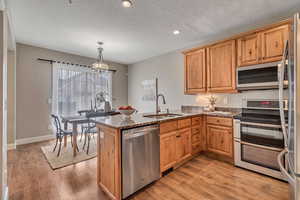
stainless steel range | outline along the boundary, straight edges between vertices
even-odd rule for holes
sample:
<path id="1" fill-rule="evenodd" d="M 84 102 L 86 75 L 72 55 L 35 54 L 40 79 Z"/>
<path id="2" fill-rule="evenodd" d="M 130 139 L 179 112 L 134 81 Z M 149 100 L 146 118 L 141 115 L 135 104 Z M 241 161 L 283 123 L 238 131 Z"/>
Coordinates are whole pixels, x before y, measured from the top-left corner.
<path id="1" fill-rule="evenodd" d="M 282 133 L 280 117 L 279 104 L 279 100 L 253 100 L 249 99 L 247 100 L 243 100 L 243 104 L 242 113 L 234 118 L 234 141 L 235 153 L 234 157 L 235 165 L 280 179 L 284 179 L 280 171 L 279 165 L 277 161 L 277 157 L 284 148 L 284 138 Z M 287 111 L 287 102 L 284 100 L 284 105 Z"/>

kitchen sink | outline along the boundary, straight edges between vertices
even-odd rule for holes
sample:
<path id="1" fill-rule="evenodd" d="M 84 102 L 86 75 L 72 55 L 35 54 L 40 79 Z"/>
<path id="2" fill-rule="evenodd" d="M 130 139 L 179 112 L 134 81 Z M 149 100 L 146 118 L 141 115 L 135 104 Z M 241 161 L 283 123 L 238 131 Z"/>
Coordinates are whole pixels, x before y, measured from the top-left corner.
<path id="1" fill-rule="evenodd" d="M 171 117 L 182 116 L 182 114 L 167 113 L 162 113 L 160 114 L 154 114 L 144 115 L 143 117 L 153 118 L 157 118 L 158 119 Z"/>

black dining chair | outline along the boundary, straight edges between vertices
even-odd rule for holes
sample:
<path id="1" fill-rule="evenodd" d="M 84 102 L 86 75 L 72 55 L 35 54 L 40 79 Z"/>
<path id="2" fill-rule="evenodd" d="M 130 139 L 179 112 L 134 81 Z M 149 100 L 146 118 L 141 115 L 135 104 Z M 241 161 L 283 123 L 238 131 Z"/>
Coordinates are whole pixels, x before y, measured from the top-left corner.
<path id="1" fill-rule="evenodd" d="M 79 141 L 81 142 L 86 130 L 90 127 L 86 124 L 81 124 L 80 128 L 81 126 L 81 131 L 80 140 Z M 91 110 L 81 110 L 79 112 L 78 110 L 78 114 L 81 116 L 84 115 L 88 115 L 86 114 L 91 112 Z"/>
<path id="2" fill-rule="evenodd" d="M 96 135 L 97 131 L 96 125 L 95 123 L 91 123 L 90 120 L 87 125 L 88 127 L 89 128 L 85 129 L 84 136 L 84 141 L 83 150 L 84 150 L 87 143 L 87 148 L 86 153 L 89 154 L 90 142 L 92 136 L 93 138 L 95 133 Z"/>
<path id="3" fill-rule="evenodd" d="M 53 119 L 54 124 L 56 129 L 56 142 L 55 146 L 53 150 L 53 152 L 55 151 L 58 143 L 59 141 L 59 149 L 57 154 L 57 158 L 60 154 L 61 150 L 61 146 L 62 140 L 64 137 L 71 136 L 71 144 L 73 148 L 73 138 L 72 136 L 73 132 L 69 130 L 64 130 L 61 128 L 61 124 L 58 116 L 57 116 L 53 114 L 51 114 L 51 116 Z M 79 151 L 78 147 L 77 146 L 77 151 Z"/>

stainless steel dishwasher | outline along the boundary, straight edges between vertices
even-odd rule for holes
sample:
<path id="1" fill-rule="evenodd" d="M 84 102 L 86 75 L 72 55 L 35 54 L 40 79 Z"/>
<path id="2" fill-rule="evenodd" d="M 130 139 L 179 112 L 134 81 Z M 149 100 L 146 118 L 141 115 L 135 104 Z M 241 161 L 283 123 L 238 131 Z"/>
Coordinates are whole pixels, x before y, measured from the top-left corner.
<path id="1" fill-rule="evenodd" d="M 122 198 L 126 198 L 138 190 L 160 178 L 160 154 L 159 131 L 159 125 L 151 125 L 125 130 L 122 131 Z"/>

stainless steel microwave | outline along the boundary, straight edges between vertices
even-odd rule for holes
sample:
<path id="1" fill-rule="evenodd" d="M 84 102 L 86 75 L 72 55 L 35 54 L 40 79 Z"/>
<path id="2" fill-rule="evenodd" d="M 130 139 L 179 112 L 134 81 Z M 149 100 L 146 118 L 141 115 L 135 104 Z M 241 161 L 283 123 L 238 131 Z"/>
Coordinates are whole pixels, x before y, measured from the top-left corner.
<path id="1" fill-rule="evenodd" d="M 237 74 L 236 72 L 237 80 L 237 89 L 240 90 L 248 90 L 265 89 L 269 89 L 278 88 L 279 83 L 278 80 L 278 64 L 280 64 L 280 60 L 279 62 L 275 62 L 269 63 L 250 66 L 240 67 L 237 68 Z"/>

